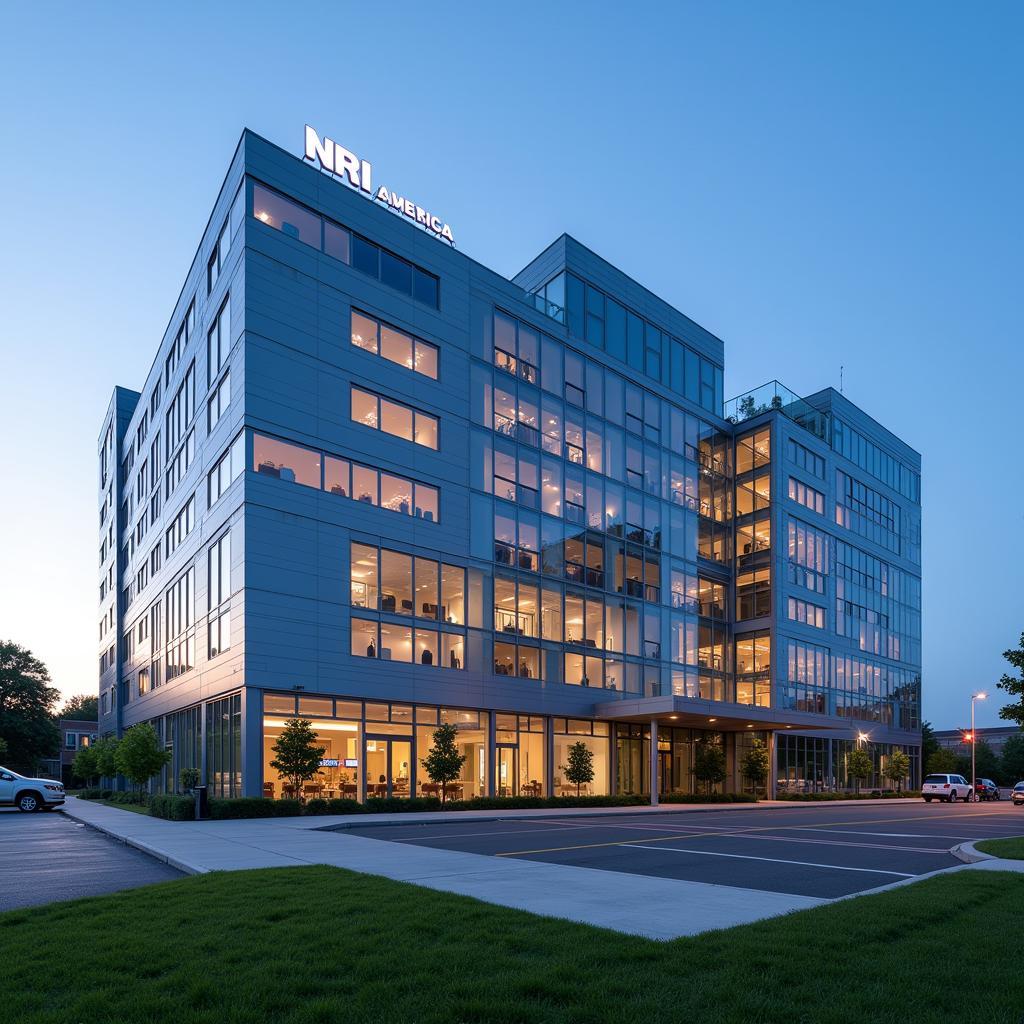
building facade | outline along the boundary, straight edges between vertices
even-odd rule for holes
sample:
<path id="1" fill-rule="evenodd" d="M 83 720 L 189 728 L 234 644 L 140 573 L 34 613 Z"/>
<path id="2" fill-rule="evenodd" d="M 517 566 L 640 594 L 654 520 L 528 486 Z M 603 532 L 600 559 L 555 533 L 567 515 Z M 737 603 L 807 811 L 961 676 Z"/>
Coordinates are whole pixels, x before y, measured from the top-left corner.
<path id="1" fill-rule="evenodd" d="M 72 781 L 72 766 L 77 751 L 94 743 L 98 737 L 98 722 L 93 720 L 60 718 L 57 724 L 60 735 L 60 750 L 56 757 L 42 760 L 40 767 L 41 774 L 60 780 L 67 786 Z"/>
<path id="2" fill-rule="evenodd" d="M 971 752 L 971 742 L 969 738 L 972 734 L 968 726 L 960 729 L 936 730 L 932 734 L 940 747 L 953 751 L 956 755 L 969 757 Z M 974 731 L 978 742 L 987 744 L 995 754 L 1001 755 L 1007 740 L 1013 737 L 1021 735 L 1021 729 L 1016 726 L 979 728 Z"/>
<path id="3" fill-rule="evenodd" d="M 729 774 L 719 789 L 743 790 L 742 759 L 756 737 L 772 750 L 771 786 L 843 788 L 849 751 L 860 742 L 874 753 L 879 783 L 890 752 L 906 750 L 917 782 L 920 741 L 920 457 L 832 389 L 801 400 L 776 384 L 723 403 L 724 343 L 573 239 L 561 236 L 512 280 L 490 271 L 413 222 L 411 203 L 399 211 L 246 130 L 235 155 L 143 390 L 115 389 L 100 434 L 100 728 L 107 734 L 150 720 L 175 754 L 162 785 L 196 766 L 214 795 L 291 795 L 270 764 L 274 739 L 292 716 L 310 718 L 326 751 L 322 774 L 306 793 L 357 797 L 432 793 L 420 764 L 439 722 L 455 723 L 465 760 L 462 794 L 560 794 L 569 746 L 582 740 L 595 756 L 591 793 L 693 791 L 696 745 L 709 741 L 724 747 Z"/>

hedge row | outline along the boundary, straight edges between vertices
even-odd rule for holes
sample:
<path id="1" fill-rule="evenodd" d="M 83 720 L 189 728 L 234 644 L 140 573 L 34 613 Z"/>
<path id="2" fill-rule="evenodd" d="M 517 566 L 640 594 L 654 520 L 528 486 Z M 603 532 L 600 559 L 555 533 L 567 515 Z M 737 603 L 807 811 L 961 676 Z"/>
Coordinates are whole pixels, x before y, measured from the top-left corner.
<path id="1" fill-rule="evenodd" d="M 827 791 L 816 793 L 778 793 L 777 800 L 796 802 L 813 802 L 847 800 L 890 799 L 907 799 L 920 798 L 920 791 L 881 791 L 875 790 L 857 794 Z"/>
<path id="2" fill-rule="evenodd" d="M 260 797 L 236 798 L 209 798 L 209 818 L 218 820 L 275 817 L 451 811 L 475 811 L 521 809 L 551 809 L 643 806 L 649 803 L 649 797 L 638 795 L 614 796 L 506 797 L 479 797 L 463 800 L 450 800 L 443 804 L 438 797 L 386 798 L 369 798 L 362 804 L 352 799 L 312 799 L 304 804 L 294 799 L 273 800 Z M 79 793 L 81 799 L 101 799 L 124 803 L 147 803 L 152 816 L 168 820 L 181 821 L 194 819 L 194 800 L 192 796 L 131 794 L 90 788 Z M 660 796 L 660 803 L 680 804 L 755 803 L 756 798 L 746 793 L 706 794 L 672 793 Z M 820 798 L 836 798 L 836 794 L 820 794 Z M 811 797 L 803 794 L 795 799 Z"/>
<path id="3" fill-rule="evenodd" d="M 480 797 L 443 803 L 438 797 L 386 798 L 370 797 L 362 804 L 352 799 L 313 799 L 304 804 L 288 799 L 271 800 L 262 798 L 210 798 L 209 803 L 210 818 L 221 819 L 288 816 L 429 812 L 444 810 L 460 811 L 473 810 L 540 809 L 547 808 L 632 806 L 645 804 L 646 800 L 639 796 L 534 797 L 496 798 Z"/>
<path id="4" fill-rule="evenodd" d="M 670 793 L 659 796 L 659 803 L 666 804 L 707 804 L 730 803 L 756 803 L 758 798 L 753 795 L 745 793 L 706 794 L 678 793 Z"/>
<path id="5" fill-rule="evenodd" d="M 176 821 L 194 820 L 194 810 L 195 802 L 193 797 L 178 795 L 152 795 L 149 801 L 149 811 L 152 816 L 164 819 Z"/>

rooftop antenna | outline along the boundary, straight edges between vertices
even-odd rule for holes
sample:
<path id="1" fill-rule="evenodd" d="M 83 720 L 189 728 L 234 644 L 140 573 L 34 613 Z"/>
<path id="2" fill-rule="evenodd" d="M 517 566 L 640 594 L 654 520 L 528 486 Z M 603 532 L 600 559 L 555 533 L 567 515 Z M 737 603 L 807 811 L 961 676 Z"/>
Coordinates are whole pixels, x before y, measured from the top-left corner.
<path id="1" fill-rule="evenodd" d="M 844 368 L 842 364 L 840 370 L 840 393 L 843 394 L 843 376 Z"/>

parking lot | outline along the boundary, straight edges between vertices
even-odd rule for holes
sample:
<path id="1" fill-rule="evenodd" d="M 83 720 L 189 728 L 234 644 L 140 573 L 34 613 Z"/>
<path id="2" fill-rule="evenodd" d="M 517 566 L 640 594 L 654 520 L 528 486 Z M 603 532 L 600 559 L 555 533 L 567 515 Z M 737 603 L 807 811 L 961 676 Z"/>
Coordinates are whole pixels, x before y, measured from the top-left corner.
<path id="1" fill-rule="evenodd" d="M 24 814 L 14 810 L 0 810 L 0 911 L 86 896 L 103 894 L 184 876 L 179 871 L 56 812 Z"/>
<path id="2" fill-rule="evenodd" d="M 346 833 L 384 841 L 500 857 L 520 858 L 631 874 L 656 876 L 795 895 L 834 899 L 961 863 L 949 851 L 961 842 L 1024 834 L 1024 809 L 1014 809 L 1009 802 L 949 805 L 907 800 L 861 806 L 803 805 L 787 808 L 691 813 L 626 814 L 601 817 L 558 817 L 370 826 L 345 829 Z"/>

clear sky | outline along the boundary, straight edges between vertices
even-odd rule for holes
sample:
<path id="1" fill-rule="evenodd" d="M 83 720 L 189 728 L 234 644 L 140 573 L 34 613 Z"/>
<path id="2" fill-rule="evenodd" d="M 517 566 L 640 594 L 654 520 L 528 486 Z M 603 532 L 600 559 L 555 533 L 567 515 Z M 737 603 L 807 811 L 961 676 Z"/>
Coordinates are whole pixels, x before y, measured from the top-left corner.
<path id="1" fill-rule="evenodd" d="M 727 397 L 776 377 L 801 394 L 844 380 L 846 394 L 924 454 L 924 714 L 939 728 L 967 722 L 971 689 L 992 687 L 1024 626 L 1022 571 L 1024 479 L 1020 398 L 1024 367 L 1022 317 L 1024 5 L 927 3 L 407 4 L 55 4 L 7 6 L 0 83 L 0 186 L 4 209 L 0 255 L 0 415 L 7 468 L 0 500 L 0 634 L 33 648 L 65 693 L 95 691 L 98 656 L 96 436 L 114 384 L 142 386 L 242 128 L 247 126 L 299 155 L 306 121 L 373 161 L 377 179 L 399 185 L 452 223 L 461 250 L 508 276 L 566 230 L 725 340 Z M 979 721 L 995 724 L 998 700 L 990 700 Z"/>

